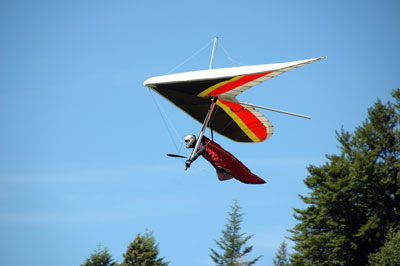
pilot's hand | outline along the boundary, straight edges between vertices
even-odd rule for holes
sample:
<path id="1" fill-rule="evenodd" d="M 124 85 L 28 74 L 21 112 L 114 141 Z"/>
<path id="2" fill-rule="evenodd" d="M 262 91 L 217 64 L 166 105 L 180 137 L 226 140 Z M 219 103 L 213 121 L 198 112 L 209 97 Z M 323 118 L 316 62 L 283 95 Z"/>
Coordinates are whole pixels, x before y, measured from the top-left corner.
<path id="1" fill-rule="evenodd" d="M 186 171 L 189 167 L 190 169 L 191 163 L 191 161 L 190 160 L 186 160 L 185 165 L 186 166 L 185 169 Z"/>

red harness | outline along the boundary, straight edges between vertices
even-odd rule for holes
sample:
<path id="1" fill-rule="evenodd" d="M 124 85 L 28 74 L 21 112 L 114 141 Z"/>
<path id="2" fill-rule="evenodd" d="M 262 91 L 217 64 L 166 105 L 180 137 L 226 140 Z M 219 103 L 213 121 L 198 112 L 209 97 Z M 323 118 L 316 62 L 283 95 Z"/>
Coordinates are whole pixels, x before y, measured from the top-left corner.
<path id="1" fill-rule="evenodd" d="M 253 184 L 261 184 L 266 183 L 264 180 L 254 174 L 240 161 L 230 153 L 221 147 L 220 145 L 204 136 L 205 146 L 206 150 L 202 154 L 203 157 L 211 163 L 214 167 L 223 169 L 229 173 L 233 176 L 238 180 L 244 183 Z"/>

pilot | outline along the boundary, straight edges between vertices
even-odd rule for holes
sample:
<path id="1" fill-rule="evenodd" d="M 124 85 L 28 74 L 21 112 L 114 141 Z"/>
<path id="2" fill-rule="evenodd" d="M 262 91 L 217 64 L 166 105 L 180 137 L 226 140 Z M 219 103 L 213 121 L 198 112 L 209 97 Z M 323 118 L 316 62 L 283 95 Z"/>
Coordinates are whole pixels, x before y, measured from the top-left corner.
<path id="1" fill-rule="evenodd" d="M 218 154 L 213 151 L 205 142 L 205 138 L 203 137 L 201 142 L 199 144 L 194 156 L 192 160 L 188 159 L 185 163 L 187 168 L 189 168 L 192 162 L 193 162 L 201 155 L 211 163 L 216 169 L 217 176 L 220 181 L 223 181 L 228 180 L 234 178 L 229 172 L 230 171 L 222 167 L 222 163 L 221 158 L 218 157 Z M 195 148 L 196 142 L 196 136 L 192 134 L 184 136 L 184 140 L 186 145 L 186 148 L 190 149 L 191 148 Z"/>

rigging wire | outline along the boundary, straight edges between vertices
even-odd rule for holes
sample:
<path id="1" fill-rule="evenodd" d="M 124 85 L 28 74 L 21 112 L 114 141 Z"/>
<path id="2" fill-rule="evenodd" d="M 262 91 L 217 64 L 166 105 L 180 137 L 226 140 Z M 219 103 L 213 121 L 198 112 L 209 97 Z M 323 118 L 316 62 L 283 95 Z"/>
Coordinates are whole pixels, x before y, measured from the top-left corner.
<path id="1" fill-rule="evenodd" d="M 213 141 L 214 137 L 213 134 L 212 123 L 216 115 L 220 109 L 218 106 L 217 106 L 214 113 L 211 118 L 209 124 L 208 128 L 209 128 L 212 139 Z M 232 119 L 221 129 L 222 130 L 216 133 L 220 133 L 214 138 L 218 139 L 219 135 L 222 135 L 228 127 L 232 124 L 234 120 Z"/>
<path id="2" fill-rule="evenodd" d="M 178 153 L 179 153 L 182 147 L 182 142 L 179 148 L 178 147 L 174 139 L 174 137 L 170 129 L 171 127 L 179 140 L 180 138 L 179 134 L 173 124 L 168 117 L 163 109 L 162 109 L 160 104 L 159 104 L 151 91 L 150 87 L 149 90 L 149 92 L 152 97 L 153 100 L 156 105 L 162 119 L 167 129 L 169 135 Z"/>
<path id="3" fill-rule="evenodd" d="M 201 48 L 196 52 L 180 64 L 176 66 L 168 72 L 165 74 L 169 74 L 179 68 L 183 65 L 187 63 L 189 61 L 194 57 L 200 53 L 208 47 L 213 41 L 213 39 L 206 44 L 206 45 Z"/>
<path id="4" fill-rule="evenodd" d="M 223 46 L 221 42 L 220 41 L 220 46 L 227 57 L 228 60 L 230 60 L 232 65 L 236 65 L 243 66 L 245 65 L 235 60 L 231 57 L 227 51 Z"/>

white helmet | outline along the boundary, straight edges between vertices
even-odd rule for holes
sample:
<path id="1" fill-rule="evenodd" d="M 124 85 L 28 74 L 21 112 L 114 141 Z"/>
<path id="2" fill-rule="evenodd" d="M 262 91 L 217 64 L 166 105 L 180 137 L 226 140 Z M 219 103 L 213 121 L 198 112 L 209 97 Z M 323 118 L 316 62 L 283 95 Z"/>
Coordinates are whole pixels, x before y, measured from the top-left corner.
<path id="1" fill-rule="evenodd" d="M 196 140 L 196 136 L 191 134 L 190 135 L 186 135 L 184 138 L 184 140 L 186 144 L 186 148 L 194 148 L 191 146 L 193 146 Z"/>

